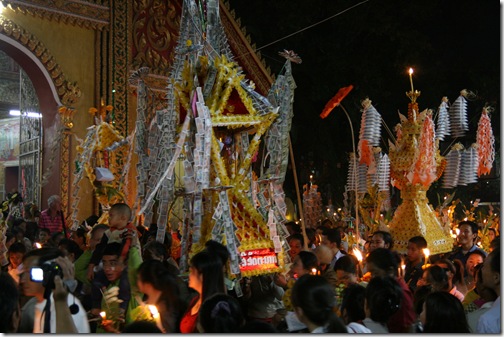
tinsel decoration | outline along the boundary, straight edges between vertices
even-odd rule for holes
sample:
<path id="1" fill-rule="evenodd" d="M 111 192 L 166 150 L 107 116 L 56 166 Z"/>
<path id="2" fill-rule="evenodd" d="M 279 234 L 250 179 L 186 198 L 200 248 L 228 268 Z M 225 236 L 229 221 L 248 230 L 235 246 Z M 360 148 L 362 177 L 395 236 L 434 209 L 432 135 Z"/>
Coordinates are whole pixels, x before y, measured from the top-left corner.
<path id="1" fill-rule="evenodd" d="M 359 160 L 369 166 L 371 164 L 372 156 L 369 156 L 370 152 L 369 146 L 378 146 L 380 141 L 381 123 L 381 116 L 371 103 L 373 102 L 369 99 L 365 99 L 362 103 L 363 108 L 362 112 L 361 120 L 361 124 L 359 136 L 359 149 L 358 149 L 360 157 Z"/>
<path id="2" fill-rule="evenodd" d="M 478 157 L 479 161 L 478 170 L 478 178 L 482 175 L 489 174 L 492 168 L 493 163 L 495 158 L 495 140 L 492 129 L 489 114 L 489 107 L 484 107 L 480 119 L 478 123 L 477 138 Z"/>
<path id="3" fill-rule="evenodd" d="M 445 157 L 447 163 L 444 171 L 442 188 L 449 189 L 456 187 L 458 184 L 461 168 L 461 163 L 463 151 L 463 146 L 459 142 L 453 146 L 449 152 Z"/>
<path id="4" fill-rule="evenodd" d="M 321 197 L 320 192 L 316 191 L 318 186 L 310 183 L 304 186 L 303 199 L 304 221 L 306 228 L 314 228 L 317 226 L 317 222 L 320 218 L 322 214 L 322 201 Z"/>
<path id="5" fill-rule="evenodd" d="M 377 171 L 376 178 L 378 186 L 378 191 L 387 191 L 388 193 L 390 186 L 390 160 L 387 154 L 383 154 L 385 155 L 382 155 L 380 160 L 377 166 Z"/>
<path id="6" fill-rule="evenodd" d="M 461 163 L 461 170 L 458 185 L 465 185 L 477 182 L 478 162 L 478 155 L 477 144 L 473 143 L 470 147 L 463 152 Z"/>
<path id="7" fill-rule="evenodd" d="M 350 155 L 348 175 L 347 176 L 347 185 L 349 191 L 355 191 L 358 193 L 362 194 L 367 192 L 367 172 L 368 168 L 366 164 L 359 164 L 355 156 L 352 152 Z"/>
<path id="8" fill-rule="evenodd" d="M 461 137 L 465 136 L 465 132 L 469 130 L 468 126 L 467 107 L 467 102 L 466 98 L 468 94 L 467 90 L 463 89 L 460 93 L 460 95 L 450 107 L 449 109 L 450 121 L 450 132 L 453 138 Z"/>
<path id="9" fill-rule="evenodd" d="M 437 178 L 436 171 L 437 171 L 435 154 L 436 154 L 436 146 L 434 137 L 434 124 L 432 120 L 432 114 L 430 111 L 426 111 L 424 120 L 419 145 L 419 154 L 417 162 L 416 162 L 411 181 L 413 185 L 419 183 L 425 186 L 429 186 Z"/>
<path id="10" fill-rule="evenodd" d="M 450 135 L 450 123 L 448 111 L 448 99 L 446 96 L 442 98 L 442 101 L 439 107 L 438 114 L 436 133 L 436 139 L 443 141 L 445 137 Z"/>

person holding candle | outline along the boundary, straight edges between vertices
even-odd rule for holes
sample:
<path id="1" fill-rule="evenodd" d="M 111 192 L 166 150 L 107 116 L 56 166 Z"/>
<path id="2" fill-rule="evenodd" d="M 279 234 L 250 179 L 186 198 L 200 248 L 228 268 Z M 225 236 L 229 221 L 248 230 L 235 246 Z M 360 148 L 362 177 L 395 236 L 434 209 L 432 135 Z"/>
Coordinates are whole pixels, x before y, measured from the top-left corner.
<path id="1" fill-rule="evenodd" d="M 416 287 L 417 281 L 422 277 L 423 271 L 422 267 L 424 263 L 423 254 L 423 249 L 427 248 L 427 242 L 424 237 L 420 236 L 416 236 L 409 239 L 407 249 L 407 259 L 405 268 L 404 280 L 414 294 Z"/>
<path id="2" fill-rule="evenodd" d="M 140 294 L 138 290 L 136 281 L 137 275 L 137 271 L 142 262 L 142 258 L 136 244 L 129 249 L 125 260 L 121 260 L 122 248 L 121 244 L 117 242 L 106 244 L 101 261 L 103 265 L 103 270 L 97 272 L 92 282 L 92 313 L 98 315 L 100 311 L 104 310 L 109 307 L 103 295 L 103 290 L 107 291 L 114 287 L 118 288 L 117 298 L 122 301 L 119 305 L 118 311 L 120 312 L 120 316 L 124 317 L 127 324 L 133 321 L 130 314 L 133 309 L 139 305 L 135 297 Z M 98 328 L 96 332 L 104 332 L 102 328 Z M 132 239 L 130 235 L 129 239 L 138 240 L 137 236 Z M 102 326 L 107 330 L 110 326 Z"/>
<path id="3" fill-rule="evenodd" d="M 397 253 L 385 248 L 377 248 L 368 255 L 367 260 L 368 269 L 371 274 L 371 280 L 375 277 L 389 276 L 395 278 L 402 290 L 402 303 L 398 311 L 394 313 L 388 324 L 388 328 L 390 332 L 394 332 L 405 333 L 412 332 L 414 323 L 416 318 L 413 308 L 413 294 L 402 278 L 398 277 L 398 264 L 400 259 Z"/>
<path id="4" fill-rule="evenodd" d="M 192 299 L 186 312 L 182 318 L 180 324 L 180 332 L 185 333 L 193 333 L 198 332 L 197 325 L 197 321 L 201 305 L 206 298 L 218 293 L 226 293 L 223 270 L 222 259 L 214 253 L 212 253 L 205 249 L 192 257 L 190 261 L 189 276 L 189 287 L 196 291 L 198 295 Z"/>
<path id="5" fill-rule="evenodd" d="M 328 247 L 324 245 L 318 245 L 314 250 L 314 252 L 317 257 L 319 264 L 319 269 L 322 275 L 332 286 L 336 287 L 338 283 L 337 277 L 336 273 L 334 269 L 328 268 L 332 260 L 333 256 L 332 250 Z"/>
<path id="6" fill-rule="evenodd" d="M 182 291 L 180 288 L 186 285 L 181 285 L 177 282 L 176 275 L 173 275 L 162 261 L 151 259 L 143 262 L 138 269 L 137 283 L 139 291 L 147 296 L 146 303 L 152 305 L 156 306 L 160 316 L 160 324 L 163 332 L 170 333 L 179 332 L 180 321 L 186 308 L 185 300 L 179 295 L 187 294 L 187 290 Z"/>

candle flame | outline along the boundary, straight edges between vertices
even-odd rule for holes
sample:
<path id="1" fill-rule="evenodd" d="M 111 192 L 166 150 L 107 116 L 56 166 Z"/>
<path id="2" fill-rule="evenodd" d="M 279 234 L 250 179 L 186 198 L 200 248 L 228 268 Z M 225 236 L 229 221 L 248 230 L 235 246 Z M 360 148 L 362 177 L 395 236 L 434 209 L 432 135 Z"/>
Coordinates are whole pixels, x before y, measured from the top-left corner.
<path id="1" fill-rule="evenodd" d="M 34 244 L 37 249 L 43 248 L 42 247 L 42 246 L 39 242 L 35 242 Z"/>
<path id="2" fill-rule="evenodd" d="M 409 75 L 412 75 L 413 73 L 413 68 L 410 67 L 408 73 L 409 71 Z"/>
<path id="3" fill-rule="evenodd" d="M 355 248 L 353 248 L 353 253 L 355 257 L 356 257 L 359 262 L 360 262 L 364 259 L 363 258 L 362 254 L 359 249 Z"/>
<path id="4" fill-rule="evenodd" d="M 316 268 L 312 268 L 311 271 L 311 273 L 312 275 L 316 275 L 317 273 L 317 269 Z"/>
<path id="5" fill-rule="evenodd" d="M 152 317 L 155 318 L 159 317 L 159 313 L 157 307 L 154 305 L 148 305 L 148 308 L 151 313 Z"/>
<path id="6" fill-rule="evenodd" d="M 458 228 L 457 228 L 455 230 L 457 237 L 460 233 L 460 229 Z"/>
<path id="7" fill-rule="evenodd" d="M 404 271 L 406 267 L 406 266 L 403 262 L 401 265 L 402 270 Z"/>
<path id="8" fill-rule="evenodd" d="M 428 258 L 430 254 L 430 250 L 428 248 L 424 248 L 423 250 L 424 256 L 425 254 L 426 260 Z"/>
<path id="9" fill-rule="evenodd" d="M 100 315 L 102 318 L 103 319 L 107 318 L 106 317 L 106 312 L 102 311 L 101 313 L 100 311 Z"/>

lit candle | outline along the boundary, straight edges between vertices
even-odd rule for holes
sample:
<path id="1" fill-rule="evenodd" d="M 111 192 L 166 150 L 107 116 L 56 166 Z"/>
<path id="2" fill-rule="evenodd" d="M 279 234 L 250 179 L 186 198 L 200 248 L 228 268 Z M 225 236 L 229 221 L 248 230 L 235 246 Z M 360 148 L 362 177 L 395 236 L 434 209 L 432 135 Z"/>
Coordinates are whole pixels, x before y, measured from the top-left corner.
<path id="1" fill-rule="evenodd" d="M 149 310 L 151 313 L 152 317 L 155 321 L 158 328 L 163 331 L 164 330 L 161 324 L 160 317 L 160 315 L 156 306 L 154 305 L 148 305 Z"/>
<path id="2" fill-rule="evenodd" d="M 101 315 L 102 320 L 106 320 L 106 313 L 107 312 L 104 311 L 100 312 L 100 317 Z"/>
<path id="3" fill-rule="evenodd" d="M 311 274 L 313 275 L 317 275 L 317 269 L 316 268 L 312 268 L 311 270 Z"/>
<path id="4" fill-rule="evenodd" d="M 405 274 L 405 270 L 406 266 L 404 263 L 401 263 L 401 266 L 402 274 L 401 274 L 404 279 Z"/>
<path id="5" fill-rule="evenodd" d="M 42 247 L 42 246 L 39 242 L 35 242 L 34 244 L 37 249 L 43 248 Z"/>
<path id="6" fill-rule="evenodd" d="M 413 69 L 411 68 L 409 68 L 409 76 L 411 88 L 411 91 L 414 92 L 413 82 L 412 79 Z"/>
<path id="7" fill-rule="evenodd" d="M 425 261 L 424 264 L 427 264 L 428 262 L 429 257 L 430 253 L 430 250 L 428 248 L 424 248 L 423 251 L 425 257 Z"/>
<path id="8" fill-rule="evenodd" d="M 355 247 L 354 249 L 353 247 L 353 253 L 355 257 L 356 257 L 360 264 L 361 261 L 362 263 L 363 257 L 361 253 L 360 250 Z"/>

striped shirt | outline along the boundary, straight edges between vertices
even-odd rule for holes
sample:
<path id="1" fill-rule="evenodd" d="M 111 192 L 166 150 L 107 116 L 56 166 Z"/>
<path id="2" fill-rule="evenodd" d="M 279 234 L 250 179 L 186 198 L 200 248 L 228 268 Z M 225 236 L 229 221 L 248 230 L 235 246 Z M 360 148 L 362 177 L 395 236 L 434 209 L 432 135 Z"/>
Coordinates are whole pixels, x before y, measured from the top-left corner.
<path id="1" fill-rule="evenodd" d="M 48 209 L 41 211 L 40 216 L 38 228 L 45 228 L 49 229 L 51 235 L 58 232 L 63 232 L 63 227 L 64 223 L 63 218 L 61 211 L 58 211 L 56 216 L 55 217 L 51 217 L 49 213 L 49 209 Z"/>

